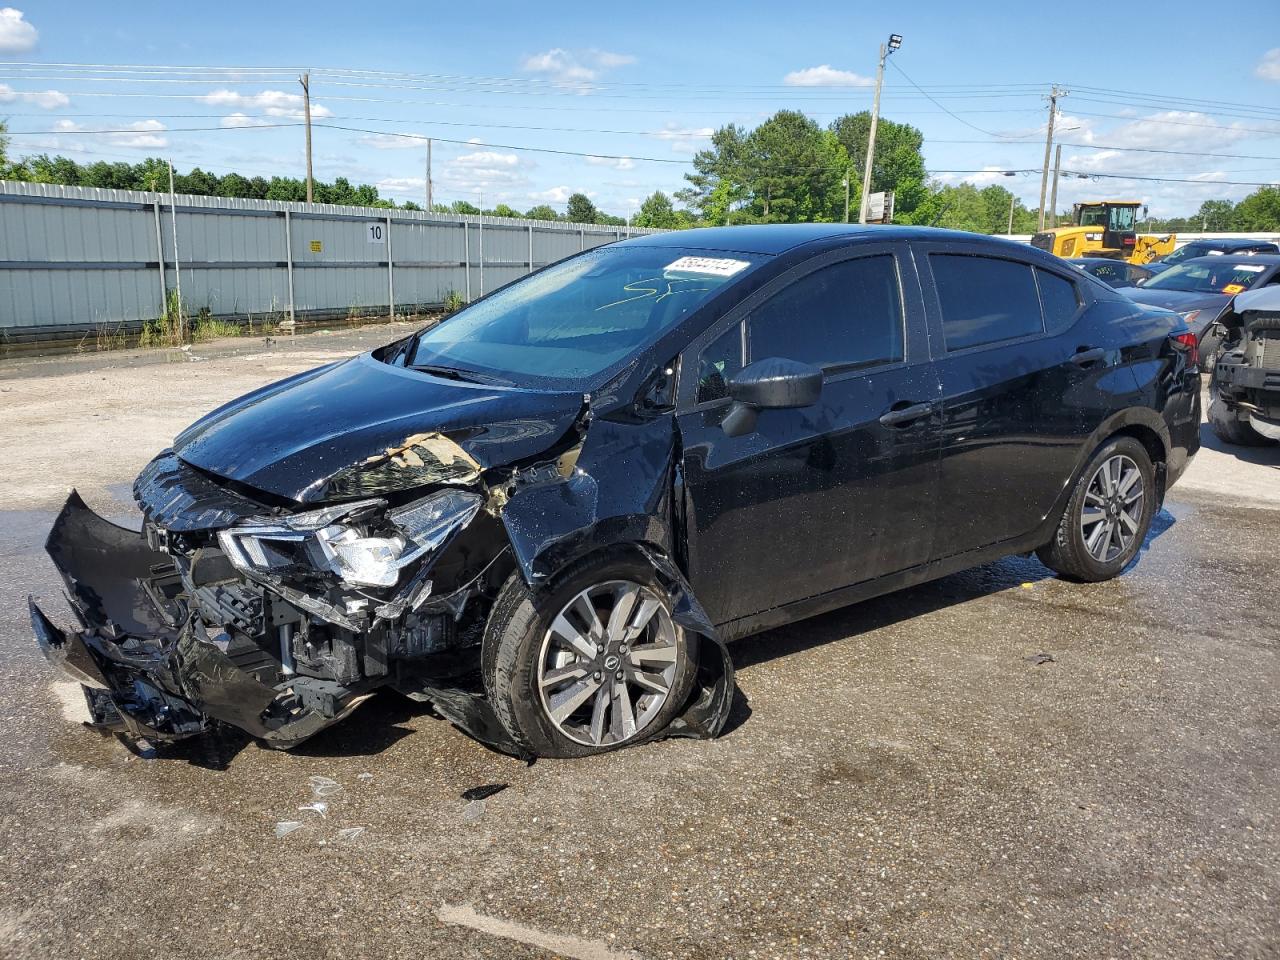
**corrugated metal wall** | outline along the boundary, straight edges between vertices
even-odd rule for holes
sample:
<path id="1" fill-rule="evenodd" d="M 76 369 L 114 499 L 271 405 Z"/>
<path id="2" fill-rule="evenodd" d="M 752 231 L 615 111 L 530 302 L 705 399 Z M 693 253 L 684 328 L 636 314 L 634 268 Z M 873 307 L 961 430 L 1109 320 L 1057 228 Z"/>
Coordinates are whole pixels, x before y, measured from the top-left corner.
<path id="1" fill-rule="evenodd" d="M 134 325 L 163 314 L 165 293 L 180 286 L 188 312 L 207 308 L 215 316 L 331 317 L 438 306 L 454 291 L 467 301 L 571 253 L 650 230 L 328 205 L 205 197 L 161 194 L 34 184 L 0 181 L 0 337 L 90 331 L 119 324 Z"/>

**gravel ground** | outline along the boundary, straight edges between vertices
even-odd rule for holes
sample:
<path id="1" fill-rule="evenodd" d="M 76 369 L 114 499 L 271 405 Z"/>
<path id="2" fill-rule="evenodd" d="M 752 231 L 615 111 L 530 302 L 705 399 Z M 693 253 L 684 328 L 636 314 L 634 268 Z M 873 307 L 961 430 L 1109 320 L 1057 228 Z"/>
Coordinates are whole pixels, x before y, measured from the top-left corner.
<path id="1" fill-rule="evenodd" d="M 582 761 L 523 764 L 490 752 L 407 701 L 388 693 L 293 753 L 270 752 L 230 734 L 183 743 L 148 762 L 76 726 L 79 692 L 53 676 L 32 642 L 23 602 L 30 591 L 66 623 L 55 573 L 39 546 L 69 485 L 106 516 L 131 519 L 131 478 L 182 427 L 208 408 L 265 382 L 391 339 L 393 331 L 377 328 L 271 344 L 220 343 L 181 354 L 117 354 L 0 364 L 0 768 L 0 955 L 16 957 L 665 957 L 1272 957 L 1280 954 L 1280 715 L 1275 573 L 1280 530 L 1280 452 L 1207 447 L 1172 494 L 1138 563 L 1116 581 L 1087 587 L 1058 581 L 1034 560 L 1010 559 L 734 644 L 740 694 L 729 732 L 718 741 L 668 741 Z M 278 823 L 302 824 L 280 837 Z"/>

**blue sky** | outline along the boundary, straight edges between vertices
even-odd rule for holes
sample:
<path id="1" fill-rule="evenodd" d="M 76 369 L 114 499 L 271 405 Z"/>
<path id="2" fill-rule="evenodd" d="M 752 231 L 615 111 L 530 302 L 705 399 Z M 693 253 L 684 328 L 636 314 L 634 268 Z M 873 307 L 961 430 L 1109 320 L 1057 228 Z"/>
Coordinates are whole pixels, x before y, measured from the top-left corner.
<path id="1" fill-rule="evenodd" d="M 561 209 L 569 191 L 583 190 L 608 212 L 626 215 L 653 189 L 678 190 L 689 158 L 712 129 L 730 121 L 751 126 L 783 106 L 804 110 L 820 122 L 870 106 L 877 45 L 892 31 L 906 38 L 887 73 L 882 115 L 920 127 L 930 171 L 1039 168 L 1043 158 L 1044 96 L 1055 81 L 1068 89 L 1060 118 L 1066 170 L 1194 180 L 1193 184 L 1066 178 L 1059 205 L 1090 197 L 1132 195 L 1149 202 L 1156 216 L 1190 212 L 1208 197 L 1238 199 L 1254 189 L 1220 181 L 1276 182 L 1280 177 L 1280 4 L 1245 5 L 1207 17 L 1204 0 L 1163 2 L 1154 9 L 1118 4 L 1095 16 L 1085 4 L 915 2 L 911 5 L 830 3 L 507 3 L 252 3 L 184 4 L 12 1 L 0 10 L 0 112 L 16 135 L 11 152 L 61 152 L 80 159 L 134 160 L 153 154 L 220 172 L 304 174 L 296 71 L 313 72 L 316 177 L 377 183 L 385 196 L 422 201 L 425 145 L 396 133 L 434 137 L 435 198 L 508 203 L 520 209 L 545 201 Z M 1031 203 L 1038 197 L 1039 175 L 938 173 L 939 180 L 1003 184 Z M 247 68 L 232 74 L 158 69 L 190 66 Z M 590 155 L 569 156 L 516 148 L 538 148 Z M 1152 147 L 1183 154 L 1137 153 Z"/>

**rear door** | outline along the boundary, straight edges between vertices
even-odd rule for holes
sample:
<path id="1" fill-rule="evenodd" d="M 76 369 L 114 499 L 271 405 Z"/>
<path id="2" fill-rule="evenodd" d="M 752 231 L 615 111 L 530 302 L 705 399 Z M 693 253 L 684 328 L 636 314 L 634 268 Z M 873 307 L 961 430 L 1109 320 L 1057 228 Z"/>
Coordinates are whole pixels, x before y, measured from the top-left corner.
<path id="1" fill-rule="evenodd" d="M 990 244 L 914 244 L 930 315 L 931 347 L 941 386 L 939 507 L 934 553 L 939 559 L 1026 535 L 1041 523 L 1070 475 L 1093 397 L 1079 382 L 1118 359 L 1096 345 L 1071 339 L 1082 305 L 1078 282 L 1018 259 L 1015 252 L 993 254 Z M 1053 314 L 1050 330 L 1046 331 L 1045 312 Z"/>
<path id="2" fill-rule="evenodd" d="M 932 547 L 933 496 L 937 469 L 936 381 L 929 365 L 923 304 L 911 260 L 902 245 L 876 244 L 822 254 L 782 275 L 717 322 L 682 355 L 678 421 L 682 440 L 690 581 L 714 621 L 727 622 L 927 561 Z M 745 363 L 768 357 L 783 357 L 821 366 L 826 378 L 820 402 L 806 409 L 761 410 L 755 432 L 729 438 L 720 425 L 731 405 L 726 383 Z"/>

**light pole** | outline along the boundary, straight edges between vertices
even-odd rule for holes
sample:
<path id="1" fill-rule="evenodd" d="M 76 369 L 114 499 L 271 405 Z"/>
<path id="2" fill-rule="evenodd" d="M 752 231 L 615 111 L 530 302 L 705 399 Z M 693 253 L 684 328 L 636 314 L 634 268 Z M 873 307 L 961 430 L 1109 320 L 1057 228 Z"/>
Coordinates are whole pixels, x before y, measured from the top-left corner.
<path id="1" fill-rule="evenodd" d="M 874 150 L 878 121 L 878 115 L 885 62 L 886 58 L 901 46 L 902 35 L 891 34 L 886 44 L 880 44 L 875 93 L 872 110 L 864 175 L 861 194 L 859 223 L 866 224 L 868 201 L 870 190 Z"/>

